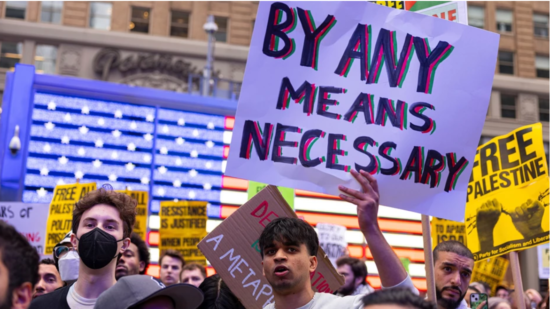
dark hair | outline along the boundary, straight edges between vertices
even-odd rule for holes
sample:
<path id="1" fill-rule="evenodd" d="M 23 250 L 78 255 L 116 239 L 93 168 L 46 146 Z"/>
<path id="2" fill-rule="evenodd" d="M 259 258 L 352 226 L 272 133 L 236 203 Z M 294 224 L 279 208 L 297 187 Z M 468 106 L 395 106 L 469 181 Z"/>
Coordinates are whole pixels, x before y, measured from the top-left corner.
<path id="1" fill-rule="evenodd" d="M 38 266 L 40 257 L 35 248 L 30 245 L 25 237 L 21 234 L 12 226 L 0 219 L 0 254 L 2 261 L 9 273 L 9 279 L 8 290 L 6 295 L 7 301 L 11 302 L 14 289 L 19 287 L 23 284 L 29 282 L 33 288 L 39 280 Z"/>
<path id="2" fill-rule="evenodd" d="M 48 265 L 52 265 L 56 266 L 57 269 L 57 266 L 54 260 L 50 258 L 44 258 L 46 259 L 42 259 L 39 263 L 39 265 L 43 265 L 41 264 Z"/>
<path id="3" fill-rule="evenodd" d="M 434 248 L 433 252 L 433 256 L 434 262 L 438 260 L 438 253 L 441 252 L 451 252 L 473 260 L 475 258 L 474 257 L 471 251 L 465 246 L 461 242 L 455 241 L 445 241 L 440 243 Z"/>
<path id="4" fill-rule="evenodd" d="M 183 267 L 182 272 L 186 270 L 190 270 L 199 269 L 204 279 L 205 277 L 206 279 L 206 270 L 204 266 L 200 264 L 193 262 L 188 264 L 187 264 Z"/>
<path id="5" fill-rule="evenodd" d="M 406 288 L 394 288 L 390 289 L 385 289 L 377 291 L 373 293 L 368 294 L 363 297 L 363 303 L 364 307 L 372 305 L 377 305 L 390 304 L 399 305 L 405 307 L 419 309 L 436 309 L 435 304 L 428 301 L 413 293 L 410 289 Z"/>
<path id="6" fill-rule="evenodd" d="M 359 259 L 347 256 L 343 256 L 339 258 L 338 258 L 336 262 L 338 268 L 344 265 L 349 265 L 353 273 L 355 279 L 356 278 L 362 278 L 361 284 L 365 285 L 366 283 L 366 279 L 368 275 L 367 268 L 365 262 Z"/>
<path id="7" fill-rule="evenodd" d="M 314 229 L 306 222 L 297 218 L 276 218 L 268 224 L 262 232 L 259 239 L 260 252 L 262 257 L 264 256 L 264 249 L 273 245 L 274 241 L 299 245 L 300 244 L 305 244 L 308 250 L 310 256 L 316 256 L 319 246 L 319 242 L 318 237 Z"/>
<path id="8" fill-rule="evenodd" d="M 509 292 L 508 288 L 504 286 L 500 285 L 496 287 L 495 292 L 496 293 L 498 293 L 499 290 L 507 290 L 505 291 Z"/>
<path id="9" fill-rule="evenodd" d="M 105 185 L 97 190 L 92 191 L 87 194 L 74 205 L 72 228 L 73 233 L 76 235 L 81 218 L 84 212 L 99 204 L 105 204 L 116 208 L 119 212 L 120 217 L 123 223 L 123 238 L 129 237 L 132 231 L 135 221 L 137 201 L 128 195 L 113 191 L 111 185 Z"/>
<path id="10" fill-rule="evenodd" d="M 132 243 L 137 246 L 139 256 L 139 260 L 140 262 L 144 262 L 145 266 L 143 271 L 140 272 L 140 274 L 145 274 L 145 273 L 150 261 L 150 255 L 148 247 L 146 243 L 141 238 L 138 234 L 133 232 L 130 236 L 131 243 Z"/>
<path id="11" fill-rule="evenodd" d="M 218 274 L 212 276 L 205 279 L 198 288 L 204 293 L 204 300 L 198 309 L 224 309 L 228 308 L 235 309 L 246 309 L 239 300 L 231 291 L 225 283 Z"/>
<path id="12" fill-rule="evenodd" d="M 163 251 L 159 260 L 159 265 L 162 266 L 162 262 L 164 257 L 167 256 L 180 260 L 182 264 L 182 270 L 185 265 L 185 261 L 182 255 L 179 251 L 172 249 L 168 249 L 164 251 Z"/>

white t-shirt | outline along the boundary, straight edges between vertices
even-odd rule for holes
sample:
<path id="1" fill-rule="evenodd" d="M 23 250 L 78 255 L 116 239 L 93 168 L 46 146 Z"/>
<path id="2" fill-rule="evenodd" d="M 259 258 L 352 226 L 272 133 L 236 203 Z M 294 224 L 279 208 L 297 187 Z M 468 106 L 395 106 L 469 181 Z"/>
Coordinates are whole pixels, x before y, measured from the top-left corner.
<path id="1" fill-rule="evenodd" d="M 362 297 L 365 295 L 350 296 L 342 297 L 327 293 L 315 293 L 313 298 L 310 302 L 303 306 L 298 308 L 276 308 L 279 309 L 332 309 L 336 308 L 349 309 L 363 309 Z M 264 309 L 275 309 L 274 303 L 270 303 L 272 304 L 267 305 Z"/>
<path id="2" fill-rule="evenodd" d="M 276 308 L 277 309 L 332 309 L 336 308 L 349 309 L 363 309 L 363 304 L 362 299 L 365 295 L 350 296 L 342 297 L 326 293 L 315 293 L 314 298 L 307 304 L 301 307 L 297 308 Z M 394 288 L 398 287 L 409 288 L 416 294 L 418 294 L 418 290 L 414 286 L 411 278 L 408 275 L 405 280 L 398 284 L 388 288 Z M 275 304 L 272 303 L 264 307 L 264 309 L 275 309 Z"/>
<path id="3" fill-rule="evenodd" d="M 67 295 L 67 302 L 70 308 L 73 309 L 93 309 L 95 304 L 97 300 L 97 298 L 91 299 L 85 298 L 81 296 L 74 290 L 75 284 L 73 284 L 69 289 L 69 291 Z"/>

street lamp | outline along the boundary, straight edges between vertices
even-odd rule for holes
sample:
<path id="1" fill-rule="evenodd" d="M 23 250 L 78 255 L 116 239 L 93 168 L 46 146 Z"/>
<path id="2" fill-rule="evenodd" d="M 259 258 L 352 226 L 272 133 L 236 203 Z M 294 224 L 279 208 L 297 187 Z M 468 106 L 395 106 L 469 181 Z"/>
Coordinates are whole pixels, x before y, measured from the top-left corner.
<path id="1" fill-rule="evenodd" d="M 210 90 L 210 82 L 212 74 L 213 51 L 214 37 L 214 33 L 218 30 L 218 26 L 214 21 L 214 16 L 209 14 L 207 21 L 203 26 L 203 28 L 208 35 L 208 45 L 207 54 L 206 65 L 203 72 L 203 96 L 209 96 Z"/>

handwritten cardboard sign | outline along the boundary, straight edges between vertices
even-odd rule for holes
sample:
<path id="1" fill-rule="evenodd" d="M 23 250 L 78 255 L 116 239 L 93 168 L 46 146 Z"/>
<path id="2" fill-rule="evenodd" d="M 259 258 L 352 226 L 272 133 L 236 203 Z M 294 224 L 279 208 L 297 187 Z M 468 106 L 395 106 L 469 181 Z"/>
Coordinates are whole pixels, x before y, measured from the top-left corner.
<path id="1" fill-rule="evenodd" d="M 135 223 L 132 231 L 139 235 L 141 239 L 145 240 L 146 235 L 147 231 L 148 209 L 148 205 L 149 199 L 147 191 L 116 190 L 116 192 L 124 193 L 130 196 L 137 201 L 136 214 L 136 218 Z"/>
<path id="2" fill-rule="evenodd" d="M 260 234 L 269 222 L 278 217 L 297 217 L 286 202 L 277 188 L 273 186 L 267 186 L 225 220 L 204 239 L 197 245 L 231 290 L 247 309 L 262 308 L 273 301 L 272 288 L 263 275 L 262 260 L 258 243 Z M 311 280 L 314 291 L 332 293 L 338 289 L 344 282 L 343 277 L 338 274 L 320 247 L 317 255 L 318 265 L 316 272 L 311 275 Z"/>
<path id="3" fill-rule="evenodd" d="M 164 201 L 160 203 L 160 215 L 161 225 L 159 231 L 160 240 L 159 245 L 159 249 L 161 253 L 167 249 L 173 249 L 179 251 L 186 262 L 195 262 L 206 266 L 206 259 L 200 250 L 197 249 L 197 245 L 207 234 L 206 228 L 207 216 L 207 202 L 187 201 L 180 201 L 176 202 L 170 201 Z"/>
<path id="4" fill-rule="evenodd" d="M 59 185 L 55 187 L 53 197 L 49 209 L 46 226 L 46 242 L 44 250 L 44 254 L 51 255 L 55 246 L 59 243 L 72 228 L 72 224 L 74 204 L 77 202 L 88 193 L 96 189 L 96 183 L 76 183 L 74 184 Z"/>
<path id="5" fill-rule="evenodd" d="M 320 245 L 323 249 L 326 252 L 327 256 L 334 266 L 336 266 L 336 260 L 345 254 L 347 247 L 347 243 L 345 239 L 346 232 L 347 230 L 345 226 L 338 225 L 334 224 L 324 223 L 318 223 L 316 226 L 317 231 Z"/>
<path id="6" fill-rule="evenodd" d="M 335 195 L 339 194 L 338 184 L 359 189 L 359 185 L 349 173 L 351 169 L 368 171 L 379 180 L 382 204 L 389 206 L 462 222 L 468 180 L 489 102 L 500 35 L 438 18 L 364 2 L 260 2 L 236 117 L 226 173 L 230 176 L 283 186 Z"/>
<path id="7" fill-rule="evenodd" d="M 0 219 L 12 225 L 17 231 L 25 236 L 30 244 L 35 248 L 40 255 L 44 256 L 46 221 L 48 216 L 49 204 L 35 204 L 16 202 L 0 202 Z"/>
<path id="8" fill-rule="evenodd" d="M 474 166 L 469 182 L 466 208 L 467 246 L 473 252 L 475 260 L 478 261 L 507 253 L 511 251 L 522 250 L 549 242 L 549 207 L 550 203 L 548 169 L 544 150 L 542 126 L 539 122 L 532 125 L 524 126 L 504 135 L 495 137 L 485 144 L 479 146 L 478 151 L 475 157 Z"/>

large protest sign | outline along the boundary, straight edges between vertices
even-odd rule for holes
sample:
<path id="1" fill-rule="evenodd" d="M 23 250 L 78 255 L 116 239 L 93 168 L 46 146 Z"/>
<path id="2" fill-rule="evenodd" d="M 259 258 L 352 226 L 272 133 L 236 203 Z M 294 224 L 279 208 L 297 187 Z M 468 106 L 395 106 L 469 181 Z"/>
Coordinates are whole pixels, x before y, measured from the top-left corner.
<path id="1" fill-rule="evenodd" d="M 432 249 L 436 247 L 441 242 L 453 240 L 458 241 L 465 245 L 467 240 L 466 227 L 464 223 L 433 217 L 431 221 L 432 243 Z"/>
<path id="2" fill-rule="evenodd" d="M 491 288 L 493 295 L 496 291 L 496 287 L 500 285 L 506 274 L 508 268 L 509 262 L 506 258 L 502 257 L 497 257 L 486 260 L 480 261 L 475 263 L 473 271 L 470 282 L 486 282 Z"/>
<path id="3" fill-rule="evenodd" d="M 458 221 L 464 219 L 464 205 L 468 179 L 489 102 L 499 38 L 496 34 L 429 16 L 393 9 L 367 2 L 260 2 L 237 113 L 226 173 L 230 176 L 283 186 L 335 195 L 339 194 L 338 185 L 360 188 L 349 172 L 352 168 L 369 172 L 379 180 L 382 204 L 412 211 Z"/>
<path id="4" fill-rule="evenodd" d="M 40 255 L 44 255 L 45 241 L 46 221 L 48 216 L 49 206 L 48 204 L 35 204 L 16 202 L 0 202 L 0 219 L 12 225 L 17 231 L 25 236 L 30 244 L 35 248 Z"/>
<path id="5" fill-rule="evenodd" d="M 316 226 L 320 246 L 322 247 L 325 252 L 327 256 L 334 266 L 336 265 L 336 260 L 340 257 L 346 254 L 347 247 L 347 243 L 345 238 L 347 230 L 345 226 L 338 225 L 326 223 L 318 223 Z"/>
<path id="6" fill-rule="evenodd" d="M 466 211 L 466 221 L 468 237 L 467 246 L 473 253 L 476 261 L 500 255 L 510 251 L 521 250 L 548 242 L 549 238 L 549 198 L 548 194 L 549 190 L 548 172 L 542 136 L 542 125 L 539 123 L 519 128 L 508 134 L 496 137 L 479 147 L 473 164 L 474 168 L 469 181 Z"/>
<path id="7" fill-rule="evenodd" d="M 121 190 L 116 191 L 122 193 L 129 195 L 137 201 L 136 214 L 136 218 L 135 223 L 132 231 L 139 235 L 141 239 L 145 240 L 147 231 L 148 209 L 148 204 L 149 200 L 147 191 L 139 191 Z"/>
<path id="8" fill-rule="evenodd" d="M 88 193 L 96 189 L 96 183 L 74 183 L 76 184 L 57 185 L 54 190 L 53 198 L 50 204 L 46 226 L 46 242 L 44 252 L 47 255 L 52 254 L 54 248 L 65 236 L 72 228 L 73 211 L 74 205 L 77 202 Z"/>
<path id="9" fill-rule="evenodd" d="M 268 223 L 278 217 L 296 217 L 296 215 L 286 202 L 277 188 L 273 186 L 268 186 L 242 206 L 211 232 L 198 246 L 234 294 L 247 309 L 262 308 L 269 303 L 273 302 L 272 288 L 263 275 L 262 260 L 258 243 L 260 234 Z M 317 292 L 333 293 L 344 283 L 344 279 L 336 271 L 322 249 L 320 247 L 317 255 L 318 266 L 315 272 L 310 275 L 313 289 Z"/>
<path id="10" fill-rule="evenodd" d="M 207 216 L 207 202 L 189 201 L 180 201 L 176 202 L 170 201 L 164 201 L 160 203 L 160 217 L 161 225 L 159 231 L 160 240 L 159 243 L 159 250 L 161 253 L 167 249 L 173 249 L 180 252 L 186 262 L 195 262 L 206 266 L 206 259 L 200 250 L 197 249 L 197 245 L 207 234 L 206 228 Z"/>
<path id="11" fill-rule="evenodd" d="M 248 190 L 247 192 L 248 196 L 248 200 L 249 200 L 254 196 L 257 194 L 267 186 L 267 184 L 260 183 L 252 181 L 248 181 Z M 278 187 L 278 189 L 281 193 L 284 198 L 291 208 L 294 209 L 294 202 L 295 194 L 294 189 L 282 187 Z"/>
<path id="12" fill-rule="evenodd" d="M 539 271 L 539 279 L 549 279 L 550 271 L 550 246 L 547 242 L 547 244 L 541 245 L 537 247 Z"/>

